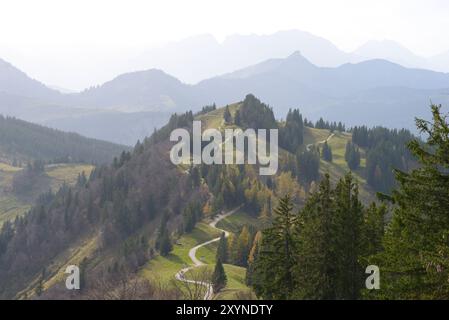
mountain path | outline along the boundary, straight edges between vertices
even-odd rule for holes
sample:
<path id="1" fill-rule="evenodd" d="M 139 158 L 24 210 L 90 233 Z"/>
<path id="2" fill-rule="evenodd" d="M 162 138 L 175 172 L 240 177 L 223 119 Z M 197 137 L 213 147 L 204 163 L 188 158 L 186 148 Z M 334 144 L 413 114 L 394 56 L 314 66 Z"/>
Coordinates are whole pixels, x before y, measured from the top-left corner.
<path id="1" fill-rule="evenodd" d="M 335 135 L 335 133 L 333 133 L 329 135 L 325 140 L 317 142 L 316 144 L 315 142 L 316 145 L 323 144 L 330 141 Z M 307 151 L 310 151 L 310 148 L 315 144 L 308 144 L 306 147 Z"/>
<path id="2" fill-rule="evenodd" d="M 189 256 L 193 263 L 193 266 L 187 267 L 182 269 L 176 273 L 175 278 L 179 281 L 188 283 L 197 284 L 207 287 L 207 290 L 204 296 L 204 300 L 211 300 L 214 294 L 213 287 L 211 282 L 207 282 L 191 280 L 185 278 L 185 274 L 189 271 L 195 268 L 206 265 L 196 257 L 197 250 L 200 248 L 220 240 L 220 236 L 211 240 L 202 243 L 194 247 L 189 250 Z M 240 206 L 230 211 L 217 215 L 209 224 L 209 226 L 219 231 L 224 232 L 226 238 L 231 234 L 227 231 L 216 227 L 216 224 L 220 221 L 228 217 L 236 212 L 240 209 Z"/>

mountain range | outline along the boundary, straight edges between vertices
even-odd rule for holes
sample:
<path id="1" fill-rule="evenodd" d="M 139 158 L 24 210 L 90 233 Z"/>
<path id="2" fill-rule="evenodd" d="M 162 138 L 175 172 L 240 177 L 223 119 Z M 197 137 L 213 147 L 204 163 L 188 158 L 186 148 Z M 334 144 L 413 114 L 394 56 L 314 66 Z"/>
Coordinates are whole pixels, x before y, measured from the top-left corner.
<path id="1" fill-rule="evenodd" d="M 449 103 L 449 74 L 427 70 L 404 67 L 386 60 L 375 59 L 356 63 L 346 63 L 337 67 L 320 67 L 311 62 L 299 50 L 285 58 L 269 59 L 242 69 L 204 80 L 194 85 L 186 84 L 161 70 L 153 69 L 123 74 L 101 85 L 76 93 L 65 94 L 47 87 L 4 61 L 0 61 L 0 113 L 17 117 L 67 131 L 74 131 L 87 136 L 130 145 L 150 134 L 157 127 L 166 122 L 171 113 L 198 110 L 203 106 L 213 104 L 224 105 L 240 99 L 248 93 L 253 93 L 271 105 L 277 117 L 284 117 L 289 108 L 300 108 L 304 115 L 313 120 L 323 117 L 332 121 L 342 121 L 350 126 L 364 124 L 369 126 L 382 125 L 395 128 L 414 128 L 414 116 L 425 117 L 429 102 L 445 104 Z"/>
<path id="2" fill-rule="evenodd" d="M 328 40 L 301 30 L 287 30 L 265 35 L 232 35 L 227 37 L 220 43 L 214 36 L 206 34 L 192 37 L 147 50 L 130 61 L 129 69 L 140 70 L 151 68 L 161 69 L 187 83 L 196 83 L 205 79 L 214 77 L 220 74 L 228 73 L 273 58 L 283 58 L 296 51 L 300 51 L 307 59 L 317 66 L 326 67 L 337 67 L 346 63 L 355 63 L 375 59 L 384 59 L 408 67 L 429 69 L 434 71 L 449 72 L 449 51 L 430 57 L 419 56 L 401 44 L 391 40 L 371 40 L 350 52 L 345 52 Z"/>

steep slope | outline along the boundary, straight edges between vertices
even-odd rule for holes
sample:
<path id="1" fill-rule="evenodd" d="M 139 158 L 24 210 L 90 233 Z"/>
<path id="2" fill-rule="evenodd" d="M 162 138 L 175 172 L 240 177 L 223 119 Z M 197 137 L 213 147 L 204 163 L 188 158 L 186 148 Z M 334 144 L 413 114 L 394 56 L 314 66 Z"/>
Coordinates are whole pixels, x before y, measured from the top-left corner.
<path id="1" fill-rule="evenodd" d="M 51 129 L 13 118 L 5 118 L 0 115 L 0 225 L 7 221 L 12 221 L 18 216 L 22 215 L 34 205 L 39 197 L 50 190 L 56 191 L 65 184 L 73 186 L 77 181 L 78 175 L 84 173 L 87 178 L 94 167 L 92 163 L 102 164 L 111 163 L 114 157 L 118 157 L 127 147 L 106 142 L 87 138 L 72 133 L 68 133 Z M 46 166 L 45 162 L 53 162 Z"/>
<path id="2" fill-rule="evenodd" d="M 35 80 L 30 78 L 23 72 L 4 60 L 0 59 L 0 93 L 4 93 L 14 95 L 30 98 L 34 98 L 44 100 L 56 100 L 62 96 L 58 91 L 50 89 L 43 84 Z"/>
<path id="3" fill-rule="evenodd" d="M 127 74 L 122 75 L 100 87 L 92 88 L 81 93 L 63 93 L 47 87 L 43 84 L 31 78 L 10 64 L 0 59 L 0 115 L 11 116 L 65 131 L 71 131 L 90 137 L 133 146 L 138 139 L 142 139 L 152 133 L 155 127 L 159 127 L 166 123 L 171 112 L 184 110 L 193 105 L 187 86 L 158 70 L 152 70 Z"/>
<path id="4" fill-rule="evenodd" d="M 15 167 L 0 161 L 0 228 L 7 221 L 13 221 L 16 217 L 24 215 L 36 202 L 40 195 L 47 193 L 50 189 L 56 191 L 65 184 L 72 186 L 76 185 L 79 175 L 83 174 L 88 177 L 95 166 L 87 164 L 67 164 L 47 165 L 42 172 L 34 174 L 23 168 Z"/>
<path id="5" fill-rule="evenodd" d="M 176 110 L 185 109 L 194 101 L 189 86 L 182 83 L 177 79 L 167 74 L 160 70 L 152 69 L 153 70 L 142 71 L 124 74 L 98 87 L 91 88 L 80 93 L 69 96 L 74 99 L 73 104 L 84 106 L 106 108 L 123 108 L 127 111 L 163 111 L 168 112 Z"/>
<path id="6" fill-rule="evenodd" d="M 149 279 L 153 285 L 175 295 L 170 297 L 183 297 L 184 291 L 172 286 L 176 272 L 190 263 L 188 252 L 193 247 L 217 237 L 218 232 L 203 222 L 211 221 L 221 212 L 242 206 L 249 222 L 269 223 L 262 215 L 267 204 L 275 206 L 279 198 L 287 193 L 291 193 L 295 206 L 300 207 L 322 174 L 329 173 L 334 182 L 349 170 L 344 157 L 346 143 L 352 140 L 351 133 L 300 126 L 304 129 L 298 133 L 304 139 L 294 150 L 280 149 L 278 173 L 270 178 L 258 175 L 257 165 L 225 165 L 174 166 L 169 159 L 169 151 L 173 143 L 167 141 L 172 130 L 182 127 L 190 130 L 194 119 L 201 120 L 204 128 L 216 128 L 220 129 L 244 127 L 251 122 L 257 128 L 278 127 L 283 138 L 293 138 L 286 135 L 287 122 L 275 120 L 271 109 L 252 95 L 248 95 L 242 102 L 195 115 L 191 112 L 181 115 L 173 115 L 168 124 L 136 147 L 133 152 L 125 153 L 111 165 L 95 168 L 88 182 L 82 181 L 71 187 L 65 186 L 55 194 L 48 194 L 40 199 L 27 215 L 4 227 L 0 235 L 0 296 L 6 298 L 36 298 L 43 293 L 43 298 L 112 298 L 122 297 L 116 283 L 132 284 L 131 279 Z M 224 266 L 230 277 L 228 294 L 220 297 L 234 297 L 233 293 L 246 292 L 244 281 L 247 256 L 243 255 Z M 72 293 L 64 289 L 64 271 L 66 266 L 73 263 L 82 266 L 85 276 L 84 291 Z M 360 147 L 360 167 L 353 172 L 360 184 L 360 196 L 367 203 L 374 199 L 374 190 L 365 183 L 366 150 Z M 309 149 L 314 149 L 312 155 L 320 165 L 318 175 L 306 182 L 302 154 L 308 154 Z M 197 259 L 204 259 L 211 265 L 215 258 L 215 244 L 199 248 Z M 334 159 L 331 163 L 321 159 L 316 150 L 322 150 L 325 140 L 333 150 Z M 245 238 L 248 247 L 255 234 L 247 229 Z M 227 108 L 233 120 L 225 122 L 223 117 Z M 239 230 L 230 227 L 229 231 L 235 239 Z M 188 279 L 197 275 L 189 273 L 185 275 Z M 237 113 L 241 119 L 236 123 Z"/>
<path id="7" fill-rule="evenodd" d="M 170 218 L 168 225 L 170 231 L 177 230 L 179 223 L 179 213 L 192 197 L 201 198 L 198 190 L 192 188 L 186 175 L 172 164 L 169 159 L 167 136 L 163 134 L 135 147 L 134 153 L 125 153 L 112 165 L 99 167 L 94 170 L 88 183 L 84 181 L 74 186 L 65 186 L 57 192 L 40 198 L 37 205 L 28 214 L 3 228 L 0 238 L 0 292 L 1 298 L 37 297 L 41 292 L 40 288 L 50 286 L 56 275 L 60 275 L 69 261 L 81 262 L 86 258 L 89 262 L 89 277 L 92 290 L 86 290 L 85 294 L 95 294 L 101 288 L 93 282 L 114 277 L 117 273 L 107 273 L 118 264 L 121 270 L 135 269 L 150 257 L 148 241 L 154 242 L 158 220 Z M 62 290 L 61 298 L 71 294 L 66 290 Z M 172 122 L 167 130 L 171 131 Z"/>
<path id="8" fill-rule="evenodd" d="M 114 157 L 119 156 L 122 151 L 129 149 L 128 147 L 98 140 L 86 138 L 74 133 L 69 133 L 56 130 L 37 125 L 13 118 L 5 118 L 0 115 L 0 160 L 7 161 L 11 163 L 15 160 L 21 162 L 25 163 L 32 160 L 57 161 L 67 161 L 91 163 L 110 163 Z"/>

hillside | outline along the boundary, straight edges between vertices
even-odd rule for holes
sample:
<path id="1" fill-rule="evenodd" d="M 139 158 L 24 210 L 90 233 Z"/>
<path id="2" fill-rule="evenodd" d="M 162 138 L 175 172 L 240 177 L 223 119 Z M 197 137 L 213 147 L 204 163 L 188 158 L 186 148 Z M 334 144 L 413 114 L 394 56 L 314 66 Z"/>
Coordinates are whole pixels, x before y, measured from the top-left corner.
<path id="1" fill-rule="evenodd" d="M 325 140 L 327 140 L 328 144 L 332 149 L 334 158 L 332 163 L 327 162 L 320 158 L 320 174 L 329 173 L 334 182 L 341 178 L 351 170 L 345 160 L 345 152 L 346 144 L 352 141 L 352 134 L 349 132 L 332 132 L 328 129 L 318 129 L 304 126 L 304 141 L 302 149 L 306 149 L 307 146 L 312 145 L 318 147 L 322 147 Z M 367 204 L 375 198 L 375 191 L 367 184 L 364 171 L 366 162 L 366 157 L 367 149 L 360 148 L 361 155 L 360 166 L 357 170 L 353 171 L 354 175 L 360 182 L 361 193 L 364 200 Z M 202 121 L 203 128 L 218 128 L 221 130 L 228 128 L 235 128 L 235 125 L 226 125 L 223 120 L 223 115 L 225 108 L 220 108 L 206 114 L 197 116 L 197 119 Z M 280 156 L 281 160 L 295 155 L 281 147 L 280 148 Z M 236 103 L 228 106 L 233 117 L 236 111 L 241 108 L 242 103 Z M 327 139 L 332 135 L 328 141 Z"/>
<path id="2" fill-rule="evenodd" d="M 35 160 L 65 162 L 73 162 L 96 163 L 100 164 L 109 163 L 123 151 L 129 149 L 128 147 L 98 140 L 86 138 L 74 133 L 69 133 L 44 127 L 13 118 L 6 118 L 0 115 L 0 160 L 11 164 L 16 163 L 16 165 L 20 163 L 24 165 L 29 161 Z"/>
<path id="3" fill-rule="evenodd" d="M 38 205 L 33 207 L 29 213 L 16 220 L 11 224 L 4 224 L 2 235 L 0 239 L 0 294 L 1 298 L 38 297 L 37 290 L 42 284 L 47 290 L 47 282 L 60 285 L 59 281 L 53 282 L 55 275 L 59 280 L 64 267 L 70 260 L 79 263 L 88 258 L 91 290 L 86 290 L 83 294 L 95 295 L 99 287 L 92 282 L 106 280 L 104 273 L 119 264 L 121 270 L 132 270 L 148 260 L 149 254 L 147 241 L 154 242 L 158 222 L 162 216 L 172 215 L 169 225 L 171 230 L 176 230 L 178 212 L 195 194 L 201 198 L 197 191 L 186 188 L 187 178 L 169 163 L 166 141 L 155 142 L 149 140 L 136 148 L 133 153 L 125 153 L 112 165 L 97 167 L 92 173 L 89 182 L 82 181 L 74 186 L 67 185 L 58 191 L 39 199 Z M 108 273 L 108 278 L 121 277 L 123 273 Z M 17 264 L 19 259 L 25 258 L 26 262 Z M 12 234 L 8 233 L 11 227 L 16 231 Z M 58 292 L 58 285 L 54 289 Z"/>
<path id="4" fill-rule="evenodd" d="M 50 89 L 40 82 L 29 77 L 23 72 L 4 60 L 0 59 L 0 92 L 24 97 L 28 98 L 55 100 L 59 99 L 62 95 L 58 91 Z"/>
<path id="5" fill-rule="evenodd" d="M 149 70 L 123 74 L 110 81 L 107 82 L 100 86 L 88 89 L 80 93 L 70 95 L 66 97 L 74 100 L 70 103 L 75 105 L 105 108 L 125 108 L 128 112 L 133 111 L 161 111 L 170 112 L 175 110 L 179 110 L 179 107 L 186 107 L 195 101 L 189 86 L 160 70 L 153 69 Z"/>
<path id="6" fill-rule="evenodd" d="M 11 166 L 0 161 L 0 226 L 7 221 L 14 221 L 15 218 L 24 214 L 35 204 L 39 196 L 51 190 L 56 191 L 66 184 L 73 187 L 77 182 L 79 175 L 84 173 L 88 178 L 94 167 L 88 164 L 66 164 L 50 165 L 46 166 L 43 172 L 36 176 L 31 177 L 25 173 L 26 169 Z M 25 182 L 27 186 L 26 190 L 19 190 L 17 185 L 19 177 L 26 180 Z"/>
<path id="7" fill-rule="evenodd" d="M 381 131 L 383 139 L 392 143 L 386 146 L 375 144 L 379 132 L 362 128 L 347 133 L 343 125 L 319 121 L 314 125 L 304 120 L 297 110 L 290 111 L 285 121 L 275 121 L 272 109 L 252 95 L 247 95 L 243 101 L 218 109 L 210 107 L 195 115 L 191 112 L 172 116 L 166 126 L 159 130 L 129 153 L 125 153 L 111 165 L 98 167 L 90 174 L 90 179 L 62 189 L 39 200 L 39 205 L 32 208 L 29 214 L 6 226 L 0 236 L 0 280 L 3 284 L 0 296 L 7 298 L 99 298 L 103 299 L 128 298 L 188 298 L 193 289 L 176 281 L 175 276 L 180 270 L 193 265 L 189 252 L 193 247 L 216 238 L 220 233 L 210 224 L 218 214 L 240 207 L 240 211 L 224 220 L 217 227 L 230 232 L 226 250 L 229 254 L 224 263 L 229 282 L 222 292 L 214 297 L 220 299 L 253 297 L 246 283 L 249 253 L 261 230 L 272 222 L 272 209 L 286 193 L 291 194 L 295 208 L 301 208 L 325 173 L 329 173 L 333 183 L 349 171 L 345 153 L 347 142 L 354 140 L 361 145 L 357 150 L 360 160 L 353 174 L 359 182 L 360 195 L 364 203 L 369 203 L 378 189 L 367 185 L 372 166 L 378 177 L 391 171 L 389 160 L 370 158 L 371 148 L 380 147 L 400 151 L 395 145 L 396 132 Z M 204 128 L 245 128 L 250 124 L 258 128 L 279 127 L 281 152 L 278 172 L 274 176 L 262 177 L 254 165 L 221 165 L 175 166 L 169 161 L 169 150 L 173 144 L 167 141 L 172 130 L 181 127 L 191 129 L 193 119 L 202 120 Z M 222 245 L 221 240 L 199 248 L 195 257 L 208 266 L 191 269 L 183 275 L 188 278 L 208 277 L 215 260 L 217 247 Z M 83 292 L 71 293 L 63 289 L 64 267 L 73 263 L 80 265 L 86 275 Z M 132 296 L 116 283 L 135 284 L 144 291 L 137 290 Z M 333 155 L 332 162 L 323 158 L 326 139 Z M 387 165 L 386 169 L 373 161 L 381 161 Z M 228 109 L 231 119 L 223 120 Z M 399 152 L 402 161 L 406 162 L 405 156 Z M 19 257 L 26 260 L 18 264 Z M 364 141 L 365 133 L 370 141 Z"/>

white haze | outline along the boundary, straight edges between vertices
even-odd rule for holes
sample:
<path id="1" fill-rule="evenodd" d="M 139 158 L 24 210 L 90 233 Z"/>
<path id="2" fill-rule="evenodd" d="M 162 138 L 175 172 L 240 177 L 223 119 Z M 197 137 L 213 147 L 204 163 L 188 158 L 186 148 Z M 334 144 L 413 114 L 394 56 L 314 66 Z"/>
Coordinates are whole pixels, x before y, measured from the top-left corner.
<path id="1" fill-rule="evenodd" d="M 150 61 L 145 56 L 154 47 L 159 47 L 164 43 L 200 34 L 210 34 L 221 42 L 232 34 L 272 34 L 278 31 L 295 29 L 304 30 L 331 41 L 342 51 L 351 52 L 370 40 L 394 40 L 412 51 L 407 60 L 414 61 L 440 54 L 449 51 L 449 38 L 445 35 L 449 27 L 449 2 L 442 0 L 367 0 L 262 1 L 166 0 L 162 1 L 60 0 L 1 0 L 0 5 L 0 58 L 7 60 L 33 77 L 51 86 L 79 90 L 109 80 L 118 74 L 132 69 L 156 67 L 177 70 L 181 68 Z M 188 75 L 191 70 L 175 75 L 186 81 L 195 81 L 220 70 Z M 430 68 L 444 68 L 449 65 L 449 55 L 442 55 L 435 58 Z M 366 47 L 378 51 L 376 45 L 366 46 L 364 55 L 371 55 L 372 51 L 366 53 Z M 228 67 L 239 67 L 242 61 Z M 397 51 L 393 48 L 393 57 Z M 381 54 L 389 56 L 389 52 Z"/>

